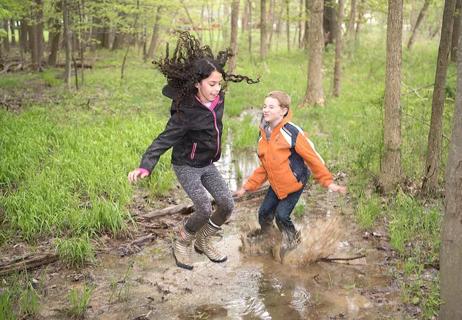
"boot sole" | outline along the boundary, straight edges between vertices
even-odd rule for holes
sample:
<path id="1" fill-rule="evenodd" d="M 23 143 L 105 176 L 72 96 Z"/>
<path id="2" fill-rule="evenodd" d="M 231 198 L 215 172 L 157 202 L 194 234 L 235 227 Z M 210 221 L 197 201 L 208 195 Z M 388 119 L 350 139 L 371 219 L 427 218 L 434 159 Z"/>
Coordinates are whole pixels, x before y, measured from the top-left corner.
<path id="1" fill-rule="evenodd" d="M 194 247 L 195 251 L 200 254 L 205 254 L 212 262 L 219 263 L 225 262 L 227 259 L 226 255 L 223 259 L 220 260 L 217 260 L 213 259 L 208 256 L 201 250 L 195 246 Z"/>
<path id="2" fill-rule="evenodd" d="M 172 250 L 173 256 L 175 260 L 177 266 L 183 268 L 183 269 L 192 270 L 193 268 L 193 266 L 181 263 L 177 258 L 173 249 Z"/>

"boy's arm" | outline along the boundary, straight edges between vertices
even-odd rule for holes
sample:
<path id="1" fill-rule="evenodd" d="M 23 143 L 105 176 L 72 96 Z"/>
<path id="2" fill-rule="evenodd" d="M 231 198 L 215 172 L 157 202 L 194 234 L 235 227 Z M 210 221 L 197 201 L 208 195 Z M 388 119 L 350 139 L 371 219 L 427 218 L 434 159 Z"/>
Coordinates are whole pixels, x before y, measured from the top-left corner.
<path id="1" fill-rule="evenodd" d="M 151 173 L 154 168 L 159 160 L 160 156 L 179 141 L 183 138 L 187 130 L 184 123 L 180 118 L 182 116 L 184 119 L 184 115 L 180 116 L 179 112 L 175 112 L 171 117 L 168 122 L 163 132 L 157 136 L 145 152 L 142 157 L 139 167 L 146 170 Z"/>
<path id="2" fill-rule="evenodd" d="M 309 167 L 314 177 L 322 186 L 327 187 L 333 182 L 332 175 L 326 167 L 322 158 L 317 152 L 313 144 L 304 133 L 300 132 L 298 135 L 295 146 L 295 150 L 305 161 Z"/>
<path id="3" fill-rule="evenodd" d="M 244 189 L 248 191 L 253 191 L 257 189 L 265 182 L 267 178 L 267 174 L 265 168 L 261 165 L 256 169 L 255 169 L 251 176 L 247 179 L 246 183 L 243 186 Z"/>

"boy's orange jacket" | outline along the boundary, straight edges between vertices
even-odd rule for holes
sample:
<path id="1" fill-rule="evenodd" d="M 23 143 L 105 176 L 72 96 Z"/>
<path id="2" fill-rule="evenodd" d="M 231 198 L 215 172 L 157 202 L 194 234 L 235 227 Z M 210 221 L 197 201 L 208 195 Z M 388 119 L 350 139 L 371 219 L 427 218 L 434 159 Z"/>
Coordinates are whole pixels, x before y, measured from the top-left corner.
<path id="1" fill-rule="evenodd" d="M 271 186 L 279 199 L 284 199 L 291 193 L 300 190 L 306 183 L 310 171 L 318 182 L 325 187 L 333 182 L 332 175 L 326 167 L 322 158 L 316 151 L 313 144 L 304 133 L 302 129 L 290 122 L 291 118 L 291 110 L 283 119 L 279 125 L 273 129 L 268 141 L 264 128 L 260 126 L 260 135 L 257 152 L 260 160 L 260 165 L 248 179 L 244 185 L 245 189 L 251 191 L 255 190 L 263 184 L 268 179 Z"/>

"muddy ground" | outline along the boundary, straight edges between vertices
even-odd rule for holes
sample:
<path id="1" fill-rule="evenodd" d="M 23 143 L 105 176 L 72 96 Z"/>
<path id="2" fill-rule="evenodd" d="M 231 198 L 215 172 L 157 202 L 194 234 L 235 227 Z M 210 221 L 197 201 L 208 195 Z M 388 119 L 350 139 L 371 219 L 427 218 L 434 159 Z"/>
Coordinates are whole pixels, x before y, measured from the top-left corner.
<path id="1" fill-rule="evenodd" d="M 360 232 L 352 222 L 351 207 L 347 198 L 326 192 L 315 186 L 303 193 L 304 210 L 303 215 L 294 219 L 297 226 L 303 230 L 303 242 L 297 249 L 287 255 L 283 264 L 259 242 L 249 242 L 245 236 L 247 231 L 256 227 L 256 213 L 262 197 L 239 202 L 232 218 L 225 228 L 217 243 L 228 256 L 228 261 L 219 264 L 211 262 L 203 255 L 195 254 L 194 270 L 190 271 L 176 267 L 171 252 L 171 227 L 182 220 L 182 216 L 164 216 L 150 223 L 159 225 L 158 237 L 134 253 L 121 253 L 124 241 L 107 240 L 107 246 L 111 243 L 113 249 L 100 251 L 95 264 L 79 270 L 68 270 L 58 263 L 48 267 L 46 273 L 41 275 L 43 284 L 39 319 L 68 319 L 69 293 L 72 288 L 81 288 L 85 286 L 93 288 L 86 315 L 86 319 L 401 319 L 406 317 L 403 306 L 400 301 L 400 292 L 390 268 L 394 258 L 383 235 Z M 364 256 L 353 260 L 305 263 L 322 257 L 339 258 L 349 258 Z M 148 208 L 137 205 L 138 214 Z M 278 237 L 271 239 L 277 247 Z M 143 203 L 142 197 L 137 200 Z"/>

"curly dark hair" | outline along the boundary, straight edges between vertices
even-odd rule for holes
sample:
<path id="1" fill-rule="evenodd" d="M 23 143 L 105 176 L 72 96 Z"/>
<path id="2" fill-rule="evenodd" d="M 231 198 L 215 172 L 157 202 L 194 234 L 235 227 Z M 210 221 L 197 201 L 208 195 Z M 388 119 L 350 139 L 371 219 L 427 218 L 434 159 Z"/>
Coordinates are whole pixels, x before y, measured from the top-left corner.
<path id="1" fill-rule="evenodd" d="M 233 55 L 231 49 L 220 51 L 215 57 L 209 45 L 201 45 L 199 41 L 187 31 L 179 31 L 177 43 L 174 52 L 170 55 L 168 43 L 167 44 L 165 57 L 153 62 L 156 66 L 167 79 L 168 85 L 176 91 L 176 96 L 174 99 L 179 104 L 184 97 L 189 94 L 198 92 L 195 84 L 210 76 L 213 71 L 217 71 L 222 74 L 226 87 L 226 82 L 240 82 L 245 81 L 249 84 L 259 83 L 259 79 L 254 80 L 246 76 L 241 75 L 229 74 L 224 71 L 224 67 L 229 58 Z"/>

